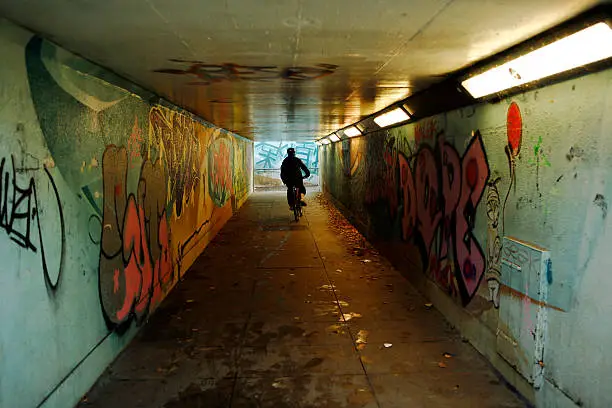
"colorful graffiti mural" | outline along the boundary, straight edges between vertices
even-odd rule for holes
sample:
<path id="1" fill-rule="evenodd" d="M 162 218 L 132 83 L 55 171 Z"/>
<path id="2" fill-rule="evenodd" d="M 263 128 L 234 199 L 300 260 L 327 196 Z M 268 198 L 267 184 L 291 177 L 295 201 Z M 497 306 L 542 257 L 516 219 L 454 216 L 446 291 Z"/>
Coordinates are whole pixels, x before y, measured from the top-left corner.
<path id="1" fill-rule="evenodd" d="M 160 159 L 153 164 L 147 160 L 143 162 L 136 194 L 129 192 L 126 181 L 128 170 L 128 154 L 126 149 L 110 145 L 104 153 L 102 162 L 104 185 L 104 211 L 101 244 L 99 273 L 100 296 L 103 310 L 108 321 L 113 324 L 118 324 L 128 321 L 131 316 L 142 318 L 159 303 L 173 278 L 173 270 L 169 242 L 170 238 L 166 208 L 166 192 L 158 187 L 163 186 L 166 179 Z"/>
<path id="2" fill-rule="evenodd" d="M 149 119 L 153 137 L 151 142 L 158 145 L 161 150 L 161 155 L 164 159 L 167 171 L 168 190 L 170 195 L 169 202 L 173 206 L 177 216 L 182 215 L 183 203 L 188 204 L 192 193 L 199 185 L 203 176 L 200 172 L 202 148 L 200 141 L 195 135 L 196 122 L 182 114 L 172 110 L 159 107 L 153 107 L 150 112 Z"/>
<path id="3" fill-rule="evenodd" d="M 375 134 L 368 144 L 371 150 L 364 153 L 375 155 L 359 161 L 361 165 L 368 167 L 366 171 L 342 171 L 342 177 L 351 178 L 351 192 L 360 191 L 358 184 L 365 185 L 365 212 L 374 231 L 396 230 L 400 239 L 417 247 L 426 274 L 448 293 L 457 298 L 465 305 L 473 298 L 486 271 L 486 257 L 482 246 L 473 233 L 477 210 L 485 192 L 490 172 L 481 134 L 478 130 L 473 132 L 462 155 L 452 146 L 434 120 L 428 120 L 423 124 L 414 127 L 413 144 L 407 143 L 408 136 L 399 132 Z M 342 155 L 358 157 L 365 152 L 358 146 L 351 146 Z M 378 210 L 385 208 L 385 215 L 380 218 Z M 333 158 L 335 162 L 344 163 L 346 159 Z"/>
<path id="4" fill-rule="evenodd" d="M 231 216 L 243 204 L 251 190 L 252 142 L 205 122 L 169 104 L 150 104 L 150 95 L 135 85 L 129 91 L 113 85 L 114 75 L 42 39 L 16 29 L 8 40 L 0 35 L 0 45 L 23 72 L 0 72 L 1 83 L 12 83 L 7 92 L 0 95 L 0 132 L 3 142 L 0 147 L 0 254 L 6 263 L 2 276 L 5 300 L 9 306 L 2 311 L 3 322 L 10 322 L 0 346 L 5 352 L 1 362 L 7 372 L 20 372 L 14 379 L 3 378 L 0 393 L 0 406 L 38 406 L 43 402 L 95 352 L 96 358 L 87 362 L 87 369 L 79 372 L 79 385 L 63 399 L 82 395 L 130 339 Z M 46 367 L 27 362 L 44 353 Z M 28 317 L 33 319 L 19 330 L 9 328 Z M 27 377 L 32 386 L 20 386 Z M 72 400 L 59 405 L 73 406 L 76 401 Z M 2 25 L 0 32 L 5 34 L 8 26 Z"/>

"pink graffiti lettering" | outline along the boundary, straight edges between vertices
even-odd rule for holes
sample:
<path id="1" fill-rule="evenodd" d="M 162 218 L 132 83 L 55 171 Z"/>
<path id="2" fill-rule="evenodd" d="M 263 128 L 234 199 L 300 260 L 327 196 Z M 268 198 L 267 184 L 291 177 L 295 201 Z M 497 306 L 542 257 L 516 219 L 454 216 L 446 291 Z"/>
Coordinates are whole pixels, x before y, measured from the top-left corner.
<path id="1" fill-rule="evenodd" d="M 482 197 L 489 175 L 489 169 L 480 132 L 476 131 L 461 159 L 453 146 L 447 143 L 440 136 L 435 150 L 428 146 L 423 146 L 416 157 L 413 171 L 407 158 L 399 153 L 400 192 L 403 208 L 401 220 L 402 236 L 404 240 L 413 240 L 421 246 L 423 258 L 433 278 L 450 293 L 457 292 L 449 278 L 454 271 L 464 303 L 468 302 L 475 294 L 485 270 L 485 260 L 483 251 L 472 232 L 474 227 L 477 207 Z M 385 155 L 386 173 L 392 168 Z"/>

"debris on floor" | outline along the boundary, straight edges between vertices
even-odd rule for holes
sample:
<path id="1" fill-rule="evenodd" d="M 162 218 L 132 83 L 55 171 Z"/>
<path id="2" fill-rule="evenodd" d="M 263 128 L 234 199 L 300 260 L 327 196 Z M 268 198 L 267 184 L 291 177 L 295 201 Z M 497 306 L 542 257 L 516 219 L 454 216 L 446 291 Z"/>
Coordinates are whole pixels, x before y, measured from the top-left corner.
<path id="1" fill-rule="evenodd" d="M 349 321 L 353 319 L 353 318 L 357 318 L 362 317 L 362 315 L 358 313 L 350 312 L 351 313 L 346 313 L 342 314 L 340 321 Z"/>
<path id="2" fill-rule="evenodd" d="M 360 330 L 357 334 L 357 338 L 355 341 L 358 350 L 362 350 L 365 349 L 367 342 L 367 338 L 369 334 L 369 332 L 365 330 Z"/>

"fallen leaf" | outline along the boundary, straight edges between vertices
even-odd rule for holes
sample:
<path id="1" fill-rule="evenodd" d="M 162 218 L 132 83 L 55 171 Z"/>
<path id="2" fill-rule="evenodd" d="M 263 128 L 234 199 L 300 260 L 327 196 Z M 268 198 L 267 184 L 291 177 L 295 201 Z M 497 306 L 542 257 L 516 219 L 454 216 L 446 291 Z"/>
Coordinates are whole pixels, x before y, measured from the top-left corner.
<path id="1" fill-rule="evenodd" d="M 448 366 L 443 362 L 439 362 L 438 365 L 440 368 L 445 368 Z"/>
<path id="2" fill-rule="evenodd" d="M 192 303 L 196 301 L 192 299 L 191 299 L 189 299 L 185 302 L 188 303 Z"/>
<path id="3" fill-rule="evenodd" d="M 434 305 L 431 303 L 426 303 L 424 306 L 427 308 L 430 308 Z"/>
<path id="4" fill-rule="evenodd" d="M 348 321 L 354 318 L 358 318 L 363 316 L 362 315 L 358 313 L 350 312 L 351 313 L 347 313 L 343 314 L 340 321 L 345 320 L 343 321 Z"/>
<path id="5" fill-rule="evenodd" d="M 359 332 L 357 334 L 356 344 L 363 344 L 367 343 L 367 337 L 369 333 L 365 330 L 359 330 Z"/>
<path id="6" fill-rule="evenodd" d="M 368 263 L 373 262 L 369 259 L 365 259 L 361 261 L 364 263 Z"/>
<path id="7" fill-rule="evenodd" d="M 385 348 L 389 348 L 392 347 L 392 343 L 385 343 L 383 344 Z"/>
<path id="8" fill-rule="evenodd" d="M 453 356 L 452 354 L 445 352 L 447 353 L 443 353 L 443 356 L 448 359 L 452 358 Z"/>

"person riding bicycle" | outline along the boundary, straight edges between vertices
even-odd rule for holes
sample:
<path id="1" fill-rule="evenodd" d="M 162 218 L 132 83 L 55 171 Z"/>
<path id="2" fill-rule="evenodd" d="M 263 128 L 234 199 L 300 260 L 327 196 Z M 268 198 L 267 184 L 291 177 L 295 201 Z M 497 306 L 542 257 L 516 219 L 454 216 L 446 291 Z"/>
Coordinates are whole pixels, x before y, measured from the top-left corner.
<path id="1" fill-rule="evenodd" d="M 295 148 L 287 148 L 287 156 L 283 161 L 281 167 L 281 180 L 287 187 L 287 199 L 290 209 L 293 210 L 294 198 L 292 192 L 292 186 L 296 186 L 304 196 L 307 193 L 302 180 L 310 176 L 310 171 L 302 161 L 302 160 L 295 156 Z M 306 206 L 305 201 L 300 201 L 302 206 Z M 304 175 L 301 174 L 303 170 Z"/>

